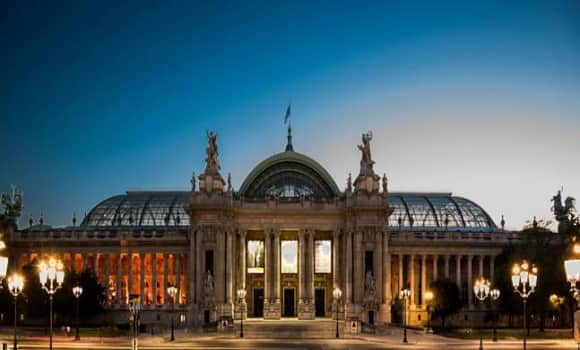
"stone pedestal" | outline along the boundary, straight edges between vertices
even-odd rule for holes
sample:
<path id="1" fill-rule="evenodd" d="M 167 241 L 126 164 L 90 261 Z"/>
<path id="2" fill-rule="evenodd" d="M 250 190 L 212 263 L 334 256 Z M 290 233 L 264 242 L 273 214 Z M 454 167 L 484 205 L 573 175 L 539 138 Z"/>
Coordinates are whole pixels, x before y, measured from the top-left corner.
<path id="1" fill-rule="evenodd" d="M 298 318 L 301 320 L 311 320 L 315 318 L 314 315 L 315 315 L 314 310 L 314 305 L 308 300 L 300 300 L 298 306 Z"/>
<path id="2" fill-rule="evenodd" d="M 281 304 L 278 302 L 273 302 L 271 303 L 264 303 L 264 319 L 269 320 L 276 320 L 280 319 L 281 315 Z"/>
<path id="3" fill-rule="evenodd" d="M 213 192 L 215 191 L 224 192 L 225 182 L 219 173 L 211 174 L 210 172 L 205 174 L 201 174 L 198 179 L 199 179 L 199 185 L 200 191 L 205 192 Z"/>

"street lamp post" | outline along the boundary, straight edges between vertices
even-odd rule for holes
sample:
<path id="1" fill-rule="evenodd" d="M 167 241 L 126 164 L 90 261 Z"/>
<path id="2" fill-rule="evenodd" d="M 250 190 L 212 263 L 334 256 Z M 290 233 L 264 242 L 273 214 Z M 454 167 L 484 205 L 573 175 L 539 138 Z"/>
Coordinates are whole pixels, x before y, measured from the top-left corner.
<path id="1" fill-rule="evenodd" d="M 178 292 L 178 288 L 173 285 L 170 285 L 167 290 L 167 291 L 169 295 L 172 299 L 172 306 L 171 325 L 171 334 L 170 341 L 174 341 L 175 340 L 174 329 L 174 316 L 175 302 L 175 298 Z"/>
<path id="2" fill-rule="evenodd" d="M 10 292 L 14 297 L 14 327 L 13 346 L 13 350 L 17 350 L 17 299 L 18 295 L 22 292 L 24 285 L 24 280 L 22 276 L 18 274 L 14 274 L 8 278 L 8 287 Z"/>
<path id="3" fill-rule="evenodd" d="M 478 279 L 474 282 L 473 290 L 474 294 L 481 304 L 489 297 L 490 293 L 490 285 L 491 285 L 490 281 L 482 277 Z M 480 331 L 480 341 L 479 350 L 483 350 L 483 333 L 484 332 Z"/>
<path id="4" fill-rule="evenodd" d="M 244 338 L 243 329 L 243 325 L 244 313 L 243 306 L 246 294 L 246 291 L 243 287 L 237 290 L 237 294 L 240 305 L 240 338 Z"/>
<path id="5" fill-rule="evenodd" d="M 570 285 L 570 291 L 577 303 L 576 307 L 578 307 L 578 303 L 580 303 L 580 292 L 577 285 L 580 280 L 580 259 L 576 258 L 577 259 L 568 259 L 564 261 L 564 265 L 567 279 Z M 574 316 L 574 335 L 577 340 L 576 329 L 579 327 L 576 323 L 578 316 L 579 311 L 575 311 Z M 577 242 L 573 247 L 574 256 L 580 254 L 580 246 Z M 579 345 L 580 348 L 580 342 Z"/>
<path id="6" fill-rule="evenodd" d="M 428 290 L 424 293 L 424 300 L 426 301 L 427 315 L 427 322 L 426 333 L 433 333 L 433 331 L 431 327 L 431 313 L 430 304 L 433 299 L 434 295 L 432 291 Z"/>
<path id="7" fill-rule="evenodd" d="M 336 308 L 336 332 L 335 337 L 339 339 L 339 302 L 341 298 L 342 294 L 342 292 L 340 288 L 336 287 L 333 291 L 333 296 L 335 300 Z"/>
<path id="8" fill-rule="evenodd" d="M 83 292 L 83 289 L 80 285 L 76 285 L 72 290 L 76 300 L 76 332 L 75 339 L 76 341 L 80 340 L 79 323 L 80 325 L 79 318 L 79 299 Z"/>
<path id="9" fill-rule="evenodd" d="M 138 350 L 138 345 L 137 338 L 139 327 L 139 323 L 141 306 L 140 297 L 136 295 L 130 295 L 128 307 L 129 307 L 131 325 L 132 329 L 132 339 L 131 350 Z"/>
<path id="10" fill-rule="evenodd" d="M 49 296 L 50 311 L 49 314 L 50 319 L 49 324 L 50 331 L 49 336 L 49 349 L 52 350 L 53 326 L 53 297 L 57 290 L 61 288 L 64 280 L 64 271 L 62 262 L 51 257 L 48 262 L 42 261 L 39 266 L 39 277 L 42 288 L 46 291 Z"/>
<path id="11" fill-rule="evenodd" d="M 499 289 L 493 288 L 490 292 L 490 296 L 492 300 L 494 303 L 494 307 L 493 328 L 493 333 L 492 340 L 493 342 L 497 342 L 496 320 L 497 316 L 498 317 L 497 313 L 497 309 L 496 302 L 499 298 L 501 293 Z"/>
<path id="12" fill-rule="evenodd" d="M 403 299 L 404 301 L 403 316 L 403 343 L 407 343 L 408 342 L 407 337 L 407 301 L 411 294 L 411 293 L 410 289 L 406 288 L 400 291 L 400 295 Z"/>
<path id="13" fill-rule="evenodd" d="M 514 288 L 514 291 L 522 297 L 523 305 L 523 326 L 524 330 L 523 343 L 523 349 L 526 350 L 526 341 L 527 319 L 526 304 L 529 297 L 534 291 L 536 286 L 537 286 L 538 270 L 535 266 L 530 267 L 527 261 L 524 260 L 521 264 L 515 264 L 512 269 L 512 284 Z"/>

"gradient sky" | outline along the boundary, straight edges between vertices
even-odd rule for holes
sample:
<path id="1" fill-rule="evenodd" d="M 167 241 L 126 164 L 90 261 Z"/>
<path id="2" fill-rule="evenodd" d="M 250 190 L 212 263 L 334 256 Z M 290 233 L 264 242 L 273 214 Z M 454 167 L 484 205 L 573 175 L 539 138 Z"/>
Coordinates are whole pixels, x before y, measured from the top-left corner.
<path id="1" fill-rule="evenodd" d="M 284 149 L 285 130 L 282 122 L 287 103 L 291 102 L 295 149 L 321 162 L 342 189 L 349 172 L 357 174 L 360 155 L 356 148 L 362 131 L 373 130 L 372 148 L 377 172 L 387 173 L 391 190 L 446 191 L 472 199 L 486 209 L 496 222 L 505 213 L 508 228 L 520 228 L 531 216 L 550 217 L 550 197 L 563 185 L 565 194 L 580 198 L 580 1 L 473 1 L 384 3 L 328 1 L 223 2 L 179 1 L 92 2 L 88 1 L 0 1 L 0 148 L 3 157 L 0 173 L 0 191 L 7 192 L 14 183 L 24 191 L 25 208 L 21 224 L 25 225 L 29 214 L 44 212 L 48 225 L 69 225 L 73 210 L 80 216 L 108 196 L 138 189 L 189 189 L 190 173 L 203 171 L 206 128 L 217 131 L 224 177 L 230 171 L 236 189 L 258 161 Z"/>

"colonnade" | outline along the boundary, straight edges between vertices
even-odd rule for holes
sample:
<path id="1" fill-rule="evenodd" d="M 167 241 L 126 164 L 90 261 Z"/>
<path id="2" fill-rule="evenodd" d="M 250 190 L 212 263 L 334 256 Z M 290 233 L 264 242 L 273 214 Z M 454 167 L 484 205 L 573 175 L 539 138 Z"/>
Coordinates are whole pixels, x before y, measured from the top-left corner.
<path id="1" fill-rule="evenodd" d="M 411 307 L 424 306 L 426 303 L 423 297 L 424 292 L 428 289 L 432 281 L 443 278 L 454 280 L 459 288 L 463 300 L 470 309 L 475 305 L 472 290 L 474 280 L 480 277 L 484 277 L 493 283 L 494 279 L 495 261 L 495 255 L 473 254 L 450 255 L 410 253 L 411 254 L 395 254 L 397 258 L 393 265 L 396 265 L 397 271 L 397 284 L 393 286 L 393 292 L 398 294 L 403 288 L 409 288 L 411 291 L 410 302 Z M 453 263 L 455 269 L 450 269 Z M 442 266 L 443 271 L 439 271 Z"/>
<path id="2" fill-rule="evenodd" d="M 187 254 L 153 250 L 140 249 L 138 250 L 129 250 L 105 252 L 80 251 L 67 253 L 59 252 L 43 254 L 24 254 L 21 258 L 21 263 L 31 262 L 37 259 L 47 259 L 51 256 L 61 260 L 67 272 L 78 274 L 87 269 L 93 272 L 99 282 L 106 290 L 108 304 L 113 306 L 127 304 L 131 295 L 139 296 L 142 304 L 146 307 L 169 307 L 173 302 L 167 292 L 167 287 L 171 285 L 178 287 L 178 294 L 175 299 L 175 305 L 187 304 L 187 281 L 188 269 Z"/>

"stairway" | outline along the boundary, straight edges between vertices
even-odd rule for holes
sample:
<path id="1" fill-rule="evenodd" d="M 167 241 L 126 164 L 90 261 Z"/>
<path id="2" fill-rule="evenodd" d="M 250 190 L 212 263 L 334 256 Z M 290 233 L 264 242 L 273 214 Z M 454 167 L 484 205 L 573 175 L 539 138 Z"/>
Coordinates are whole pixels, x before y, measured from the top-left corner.
<path id="1" fill-rule="evenodd" d="M 256 319 L 251 319 L 244 321 L 244 336 L 248 338 L 285 338 L 300 339 L 335 338 L 336 325 L 335 321 L 328 319 L 304 320 L 293 319 L 270 320 Z M 342 336 L 342 330 L 343 322 L 339 323 L 340 329 L 340 333 Z M 236 321 L 236 331 L 239 331 L 239 323 Z"/>

